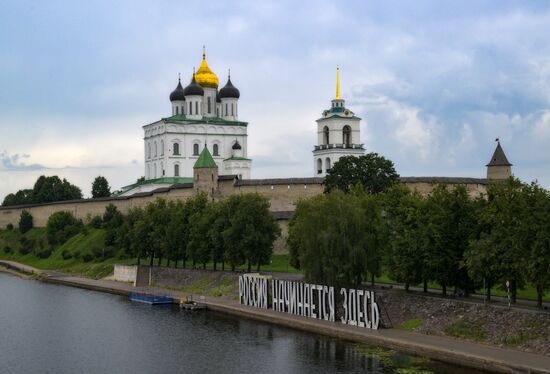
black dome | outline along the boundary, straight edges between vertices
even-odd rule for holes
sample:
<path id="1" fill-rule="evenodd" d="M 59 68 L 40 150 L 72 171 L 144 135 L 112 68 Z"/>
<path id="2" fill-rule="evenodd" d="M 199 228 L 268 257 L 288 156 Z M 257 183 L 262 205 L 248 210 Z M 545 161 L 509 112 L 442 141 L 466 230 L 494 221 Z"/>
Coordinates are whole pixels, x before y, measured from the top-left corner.
<path id="1" fill-rule="evenodd" d="M 221 103 L 221 101 L 220 97 L 219 92 L 216 92 L 216 101 L 217 103 Z"/>
<path id="2" fill-rule="evenodd" d="M 176 101 L 184 101 L 185 99 L 184 89 L 183 88 L 180 80 L 178 80 L 178 84 L 176 88 L 170 95 L 170 100 L 171 102 Z"/>
<path id="3" fill-rule="evenodd" d="M 202 87 L 198 84 L 197 83 L 195 79 L 195 75 L 193 75 L 193 78 L 191 82 L 184 90 L 184 96 L 188 96 L 193 95 L 203 96 L 204 95 L 204 91 Z"/>
<path id="4" fill-rule="evenodd" d="M 235 87 L 234 87 L 229 76 L 227 84 L 219 91 L 220 98 L 237 98 L 237 100 L 240 96 L 240 91 Z"/>
<path id="5" fill-rule="evenodd" d="M 241 150 L 242 148 L 238 141 L 236 141 L 232 147 L 233 150 Z"/>

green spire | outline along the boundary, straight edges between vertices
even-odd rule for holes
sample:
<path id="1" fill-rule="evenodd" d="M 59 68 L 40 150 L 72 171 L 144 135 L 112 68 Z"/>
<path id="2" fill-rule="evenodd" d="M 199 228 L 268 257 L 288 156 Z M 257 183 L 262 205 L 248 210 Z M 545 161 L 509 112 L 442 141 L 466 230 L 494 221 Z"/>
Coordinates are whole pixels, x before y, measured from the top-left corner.
<path id="1" fill-rule="evenodd" d="M 208 149 L 205 144 L 205 146 L 203 150 L 200 154 L 193 168 L 195 169 L 198 168 L 217 168 L 217 166 Z"/>

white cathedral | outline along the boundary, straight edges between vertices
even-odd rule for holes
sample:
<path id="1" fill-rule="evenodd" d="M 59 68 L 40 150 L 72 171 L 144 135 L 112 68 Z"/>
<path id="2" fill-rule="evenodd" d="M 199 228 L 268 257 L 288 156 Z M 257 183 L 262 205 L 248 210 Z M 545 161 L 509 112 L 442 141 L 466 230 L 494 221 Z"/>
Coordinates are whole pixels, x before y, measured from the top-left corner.
<path id="1" fill-rule="evenodd" d="M 171 116 L 144 126 L 145 181 L 124 187 L 118 196 L 126 196 L 141 192 L 148 192 L 161 187 L 167 187 L 177 183 L 193 183 L 193 168 L 205 147 L 217 166 L 219 175 L 233 175 L 240 179 L 250 179 L 252 162 L 247 153 L 247 122 L 239 121 L 238 114 L 239 90 L 232 84 L 230 74 L 225 86 L 218 90 L 219 84 L 218 76 L 208 67 L 204 50 L 199 70 L 194 72 L 189 84 L 184 88 L 179 78 L 176 88 L 169 96 L 171 104 Z M 324 111 L 321 118 L 317 120 L 318 143 L 313 150 L 315 176 L 322 177 L 340 157 L 349 155 L 358 156 L 363 155 L 365 151 L 360 140 L 360 119 L 351 111 L 345 107 L 345 102 L 340 96 L 339 70 L 337 67 L 336 82 L 336 95 L 329 110 Z"/>
<path id="2" fill-rule="evenodd" d="M 199 70 L 195 71 L 189 84 L 184 88 L 179 80 L 176 88 L 170 95 L 172 115 L 150 124 L 144 126 L 145 181 L 175 177 L 174 182 L 186 182 L 193 177 L 193 167 L 204 147 L 208 148 L 219 169 L 219 174 L 237 175 L 241 179 L 249 179 L 252 159 L 247 158 L 247 122 L 238 121 L 238 103 L 241 92 L 232 84 L 230 75 L 225 86 L 218 90 L 219 82 L 218 77 L 212 72 L 207 63 L 204 52 Z"/>

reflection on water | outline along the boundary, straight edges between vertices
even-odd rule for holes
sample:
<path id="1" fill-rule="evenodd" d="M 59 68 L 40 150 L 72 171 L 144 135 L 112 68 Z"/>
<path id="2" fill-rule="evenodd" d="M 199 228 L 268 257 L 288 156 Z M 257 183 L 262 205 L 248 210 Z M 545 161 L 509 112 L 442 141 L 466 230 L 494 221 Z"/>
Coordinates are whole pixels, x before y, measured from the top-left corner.
<path id="1" fill-rule="evenodd" d="M 22 280 L 0 273 L 0 352 L 1 372 L 14 373 L 285 373 L 341 373 L 356 372 L 379 373 L 411 373 L 424 372 L 451 373 L 474 373 L 470 370 L 460 369 L 389 351 L 278 327 L 273 325 L 236 318 L 213 312 L 187 312 L 171 307 L 152 307 L 128 302 L 126 298 L 95 292 Z"/>

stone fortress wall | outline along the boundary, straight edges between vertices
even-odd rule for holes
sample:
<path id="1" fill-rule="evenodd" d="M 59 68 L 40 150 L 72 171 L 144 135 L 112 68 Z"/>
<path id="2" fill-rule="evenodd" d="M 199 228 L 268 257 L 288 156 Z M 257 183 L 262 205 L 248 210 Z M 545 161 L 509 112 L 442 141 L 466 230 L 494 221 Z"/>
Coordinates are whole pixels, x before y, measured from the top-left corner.
<path id="1" fill-rule="evenodd" d="M 27 210 L 33 217 L 34 227 L 45 227 L 51 214 L 60 211 L 69 211 L 77 218 L 85 222 L 94 216 L 103 214 L 107 204 L 113 204 L 123 213 L 127 213 L 131 208 L 142 207 L 158 198 L 169 200 L 185 200 L 196 193 L 192 183 L 184 183 L 165 188 L 160 188 L 150 192 L 139 193 L 129 196 L 78 200 L 17 206 L 0 207 L 0 228 L 4 228 L 10 223 L 17 227 L 22 210 Z M 291 217 L 295 209 L 295 205 L 299 199 L 311 197 L 323 193 L 323 178 L 295 178 L 238 180 L 231 176 L 220 176 L 218 180 L 217 189 L 210 197 L 215 200 L 220 200 L 237 193 L 257 193 L 269 199 L 272 213 L 277 220 L 281 228 L 282 234 L 275 244 L 274 253 L 286 253 L 286 238 L 288 234 L 288 221 Z M 452 185 L 464 184 L 472 197 L 476 197 L 485 192 L 488 179 L 474 178 L 424 177 L 402 177 L 401 182 L 421 194 L 426 195 L 438 184 L 442 183 Z"/>

